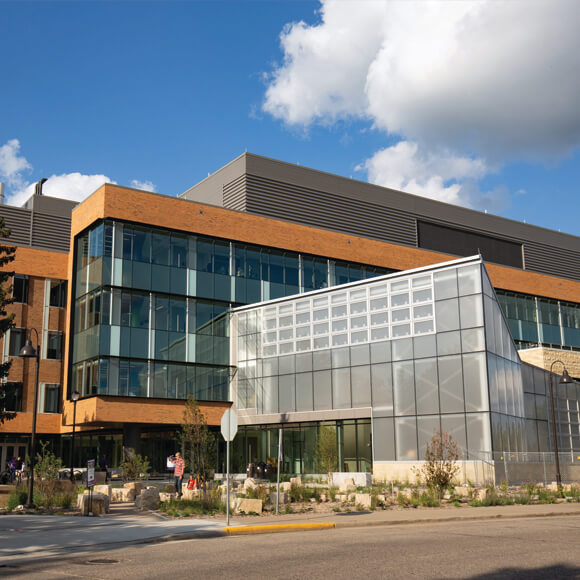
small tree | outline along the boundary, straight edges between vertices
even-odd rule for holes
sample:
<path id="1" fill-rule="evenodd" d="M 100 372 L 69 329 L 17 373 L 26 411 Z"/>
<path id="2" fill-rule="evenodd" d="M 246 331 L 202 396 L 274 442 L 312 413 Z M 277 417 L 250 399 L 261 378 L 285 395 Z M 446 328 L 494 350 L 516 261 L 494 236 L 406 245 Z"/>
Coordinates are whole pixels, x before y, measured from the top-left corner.
<path id="1" fill-rule="evenodd" d="M 197 402 L 193 396 L 189 396 L 186 403 L 183 418 L 182 429 L 178 436 L 179 441 L 182 448 L 184 457 L 192 473 L 201 475 L 205 480 L 208 477 L 211 465 L 213 464 L 215 458 L 216 444 L 215 438 L 209 430 L 206 419 Z"/>
<path id="2" fill-rule="evenodd" d="M 63 466 L 62 458 L 57 458 L 54 453 L 48 449 L 49 442 L 40 442 L 41 451 L 37 454 L 34 468 L 37 481 L 38 492 L 45 498 L 51 496 L 54 492 L 56 484 L 59 478 L 59 473 Z"/>
<path id="3" fill-rule="evenodd" d="M 16 248 L 0 244 L 0 338 L 4 337 L 7 330 L 13 326 L 13 315 L 7 315 L 6 306 L 13 302 L 12 293 L 12 286 L 7 284 L 11 279 L 14 273 L 3 270 L 7 264 L 13 261 Z M 6 389 L 5 385 L 0 385 L 0 425 L 6 421 L 15 418 L 16 413 L 5 409 L 7 399 L 9 394 Z M 11 360 L 0 364 L 0 381 L 8 376 L 11 364 Z M 7 238 L 11 232 L 5 225 L 4 219 L 0 217 L 0 238 Z"/>
<path id="4" fill-rule="evenodd" d="M 322 425 L 318 433 L 315 451 L 315 457 L 317 468 L 323 473 L 328 474 L 329 484 L 331 483 L 331 473 L 336 470 L 338 459 L 338 451 L 336 434 L 336 430 L 328 426 Z"/>
<path id="5" fill-rule="evenodd" d="M 125 461 L 120 466 L 121 475 L 124 481 L 136 481 L 146 479 L 149 477 L 150 465 L 148 458 L 137 454 L 133 448 L 125 448 Z"/>
<path id="6" fill-rule="evenodd" d="M 453 480 L 459 471 L 459 467 L 456 463 L 460 456 L 457 444 L 449 433 L 439 430 L 433 436 L 430 443 L 427 444 L 425 454 L 425 462 L 423 466 L 419 471 L 425 480 L 426 484 L 432 489 L 436 490 L 440 499 L 443 492 L 450 487 Z"/>

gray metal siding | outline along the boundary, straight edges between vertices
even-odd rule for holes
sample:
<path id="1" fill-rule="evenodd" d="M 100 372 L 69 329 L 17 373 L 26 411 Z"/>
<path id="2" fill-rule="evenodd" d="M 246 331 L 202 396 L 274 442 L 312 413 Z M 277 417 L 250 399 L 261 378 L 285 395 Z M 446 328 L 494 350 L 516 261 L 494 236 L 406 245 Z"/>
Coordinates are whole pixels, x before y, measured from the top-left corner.
<path id="1" fill-rule="evenodd" d="M 223 186 L 223 206 L 233 210 L 245 212 L 246 210 L 246 191 L 247 187 L 246 182 L 246 175 L 244 174 Z"/>
<path id="2" fill-rule="evenodd" d="M 552 275 L 575 280 L 580 280 L 580 251 L 576 251 L 549 246 L 531 241 L 524 242 L 524 249 L 525 269 L 531 271 Z"/>
<path id="3" fill-rule="evenodd" d="M 32 246 L 42 248 L 65 251 L 69 252 L 70 246 L 70 237 L 71 219 L 61 216 L 56 216 L 34 213 L 34 223 L 32 241 Z"/>
<path id="4" fill-rule="evenodd" d="M 278 182 L 255 175 L 247 175 L 246 186 L 246 211 L 254 214 L 277 218 L 365 237 L 416 246 L 416 223 L 413 216 L 401 211 L 379 205 L 327 194 L 323 192 L 282 182 Z"/>
<path id="5" fill-rule="evenodd" d="M 32 212 L 26 209 L 2 205 L 0 208 L 0 216 L 4 218 L 5 224 L 11 231 L 9 236 L 5 241 L 7 244 L 22 245 L 30 245 L 30 229 Z"/>

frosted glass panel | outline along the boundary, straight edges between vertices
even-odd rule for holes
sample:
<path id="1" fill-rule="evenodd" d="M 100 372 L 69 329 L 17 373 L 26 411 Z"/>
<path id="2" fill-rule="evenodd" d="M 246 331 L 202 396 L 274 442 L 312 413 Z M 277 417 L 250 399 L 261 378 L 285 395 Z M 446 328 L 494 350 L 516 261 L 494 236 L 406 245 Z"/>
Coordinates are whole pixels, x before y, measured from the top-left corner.
<path id="1" fill-rule="evenodd" d="M 460 326 L 459 321 L 459 307 L 457 299 L 452 299 L 436 302 L 435 304 L 435 308 L 437 327 L 438 332 L 453 330 L 457 330 Z"/>
<path id="2" fill-rule="evenodd" d="M 351 391 L 350 368 L 341 368 L 332 370 L 333 408 L 339 409 L 344 408 L 351 408 Z"/>
<path id="3" fill-rule="evenodd" d="M 408 361 L 404 362 L 393 362 L 393 385 L 394 389 L 395 415 L 410 415 L 415 414 L 416 410 L 415 403 L 414 380 L 414 368 L 413 361 Z"/>
<path id="4" fill-rule="evenodd" d="M 407 417 L 405 418 L 399 418 L 395 419 L 396 443 L 396 459 L 402 461 L 417 460 L 417 434 L 416 417 Z"/>
<path id="5" fill-rule="evenodd" d="M 489 410 L 487 380 L 485 353 L 474 353 L 463 355 L 463 362 L 464 382 L 466 409 L 468 411 L 484 411 Z"/>
<path id="6" fill-rule="evenodd" d="M 434 281 L 435 299 L 438 300 L 455 297 L 458 295 L 457 278 L 457 269 L 450 269 L 434 273 L 433 277 Z"/>
<path id="7" fill-rule="evenodd" d="M 442 413 L 450 413 L 464 410 L 463 382 L 461 356 L 451 356 L 438 359 L 438 364 L 440 387 L 440 401 Z"/>
<path id="8" fill-rule="evenodd" d="M 416 404 L 417 408 L 417 414 L 434 414 L 439 413 L 439 397 L 438 386 L 437 361 L 434 357 L 430 359 L 424 359 L 415 361 Z"/>

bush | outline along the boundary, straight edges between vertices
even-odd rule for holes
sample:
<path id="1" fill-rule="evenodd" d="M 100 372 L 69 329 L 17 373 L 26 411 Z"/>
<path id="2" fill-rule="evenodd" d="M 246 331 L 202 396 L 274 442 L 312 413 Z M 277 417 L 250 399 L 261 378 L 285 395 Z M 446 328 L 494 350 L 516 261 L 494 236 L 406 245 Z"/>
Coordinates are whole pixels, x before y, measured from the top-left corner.
<path id="1" fill-rule="evenodd" d="M 440 507 L 440 501 L 431 494 L 428 494 L 424 492 L 419 496 L 419 502 L 422 507 Z"/>
<path id="2" fill-rule="evenodd" d="M 138 454 L 132 449 L 126 449 L 126 457 L 124 462 L 120 466 L 121 475 L 124 481 L 135 481 L 147 479 L 150 471 L 150 465 L 147 457 L 144 457 Z"/>
<path id="3" fill-rule="evenodd" d="M 425 454 L 425 463 L 416 475 L 423 477 L 428 487 L 435 490 L 440 497 L 445 490 L 451 487 L 452 482 L 459 470 L 457 463 L 459 456 L 459 451 L 456 443 L 450 434 L 440 430 L 433 435 L 431 442 L 427 444 Z"/>
<path id="4" fill-rule="evenodd" d="M 514 501 L 511 498 L 507 497 L 498 496 L 497 494 L 493 493 L 487 497 L 481 500 L 476 500 L 469 502 L 469 505 L 473 507 L 488 507 L 492 506 L 513 505 Z"/>
<path id="5" fill-rule="evenodd" d="M 26 504 L 28 494 L 26 490 L 17 490 L 11 492 L 8 499 L 6 506 L 9 511 L 11 511 L 17 507 L 17 506 Z"/>
<path id="6" fill-rule="evenodd" d="M 192 515 L 213 515 L 216 513 L 226 513 L 226 503 L 221 500 L 221 495 L 219 490 L 212 490 L 206 497 L 199 499 L 192 500 L 180 499 L 182 500 L 172 499 L 160 504 L 159 510 L 172 517 L 188 517 Z"/>

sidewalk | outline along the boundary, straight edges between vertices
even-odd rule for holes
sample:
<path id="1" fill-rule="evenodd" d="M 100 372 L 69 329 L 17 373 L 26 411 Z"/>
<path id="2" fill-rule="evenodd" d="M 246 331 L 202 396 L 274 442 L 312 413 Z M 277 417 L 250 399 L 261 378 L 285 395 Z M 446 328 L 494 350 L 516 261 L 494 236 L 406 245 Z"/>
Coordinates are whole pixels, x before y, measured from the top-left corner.
<path id="1" fill-rule="evenodd" d="M 230 517 L 230 526 L 226 527 L 225 518 L 199 518 L 174 520 L 149 512 L 137 512 L 131 504 L 115 504 L 111 514 L 103 517 L 11 515 L 0 517 L 0 566 L 30 560 L 101 551 L 137 543 L 148 543 L 181 539 L 220 537 L 229 535 L 301 531 L 310 529 L 385 526 L 456 521 L 483 520 L 502 518 L 525 518 L 559 516 L 580 517 L 580 503 L 550 504 L 550 505 L 444 508 L 390 509 L 371 512 L 346 512 L 322 514 L 311 513 L 258 516 Z"/>

